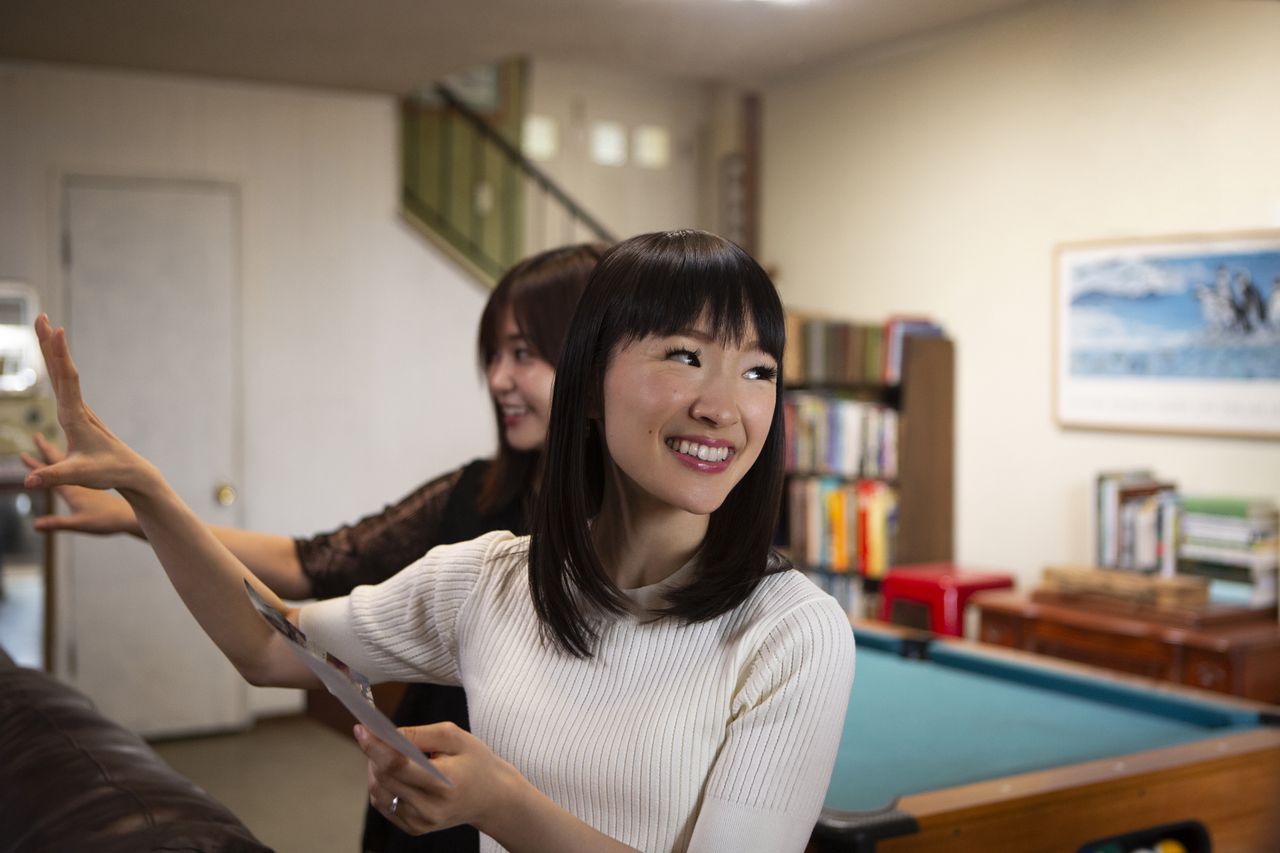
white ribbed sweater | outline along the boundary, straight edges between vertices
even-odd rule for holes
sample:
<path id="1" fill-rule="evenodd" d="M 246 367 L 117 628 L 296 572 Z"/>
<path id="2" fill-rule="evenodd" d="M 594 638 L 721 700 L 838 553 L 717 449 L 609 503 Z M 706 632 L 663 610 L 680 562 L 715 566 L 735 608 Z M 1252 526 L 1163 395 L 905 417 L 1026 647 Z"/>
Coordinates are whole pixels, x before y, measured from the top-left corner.
<path id="1" fill-rule="evenodd" d="M 527 582 L 528 539 L 500 531 L 463 544 L 438 547 L 387 582 L 302 608 L 302 628 L 310 638 L 374 680 L 413 680 L 462 685 L 466 689 L 473 732 L 556 803 L 602 832 L 646 852 L 730 853 L 803 851 L 830 780 L 853 675 L 854 649 L 850 626 L 836 602 L 795 571 L 766 577 L 743 605 L 709 622 L 687 625 L 673 619 L 621 618 L 604 628 L 595 656 L 579 660 L 542 641 Z M 640 609 L 654 604 L 664 588 L 680 583 L 695 568 L 687 566 L 661 584 L 628 592 Z M 482 835 L 482 852 L 502 849 Z"/>

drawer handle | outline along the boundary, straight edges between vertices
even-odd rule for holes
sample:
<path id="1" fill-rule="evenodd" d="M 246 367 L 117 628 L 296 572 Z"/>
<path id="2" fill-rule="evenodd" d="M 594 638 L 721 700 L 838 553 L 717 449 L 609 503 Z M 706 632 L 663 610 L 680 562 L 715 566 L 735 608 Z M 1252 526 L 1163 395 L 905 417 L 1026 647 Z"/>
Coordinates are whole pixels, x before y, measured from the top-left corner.
<path id="1" fill-rule="evenodd" d="M 1202 686 L 1215 688 L 1224 684 L 1226 680 L 1225 670 L 1222 666 L 1204 662 L 1198 662 L 1193 669 L 1195 683 Z"/>

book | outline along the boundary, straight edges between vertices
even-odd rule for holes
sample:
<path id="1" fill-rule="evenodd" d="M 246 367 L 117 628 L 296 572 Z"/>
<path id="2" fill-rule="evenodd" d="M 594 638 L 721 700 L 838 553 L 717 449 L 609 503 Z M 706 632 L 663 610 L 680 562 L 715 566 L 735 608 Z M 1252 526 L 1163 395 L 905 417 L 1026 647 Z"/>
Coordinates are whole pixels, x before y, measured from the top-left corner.
<path id="1" fill-rule="evenodd" d="M 1134 571 L 1155 572 L 1162 568 L 1161 543 L 1176 541 L 1172 530 L 1162 531 L 1161 526 L 1166 525 L 1176 529 L 1176 484 L 1147 478 L 1134 481 L 1121 480 L 1117 485 L 1116 496 L 1119 518 L 1116 531 L 1118 558 L 1115 567 Z M 1172 570 L 1166 565 L 1166 574 Z"/>
<path id="2" fill-rule="evenodd" d="M 882 381 L 884 356 L 884 339 L 883 328 L 879 326 L 865 326 L 864 345 L 865 358 L 862 375 L 858 378 L 867 383 L 878 383 Z"/>
<path id="3" fill-rule="evenodd" d="M 1192 541 L 1184 541 L 1179 551 L 1180 558 L 1187 561 L 1219 563 L 1225 566 L 1237 567 L 1255 573 L 1274 571 L 1280 564 L 1280 552 L 1275 548 L 1242 549 L 1204 544 Z"/>
<path id="4" fill-rule="evenodd" d="M 1184 512 L 1212 516 L 1253 520 L 1266 520 L 1275 521 L 1280 518 L 1280 509 L 1274 501 L 1258 498 L 1219 496 L 1185 496 L 1181 499 Z"/>
<path id="5" fill-rule="evenodd" d="M 1238 605 L 1252 608 L 1274 606 L 1278 599 L 1278 592 L 1276 576 L 1274 573 L 1252 582 L 1238 582 L 1226 579 L 1211 579 L 1209 583 L 1209 600 L 1216 604 Z"/>
<path id="6" fill-rule="evenodd" d="M 1162 565 L 1160 543 L 1173 541 L 1178 515 L 1170 503 L 1176 492 L 1175 484 L 1158 481 L 1150 469 L 1103 470 L 1094 480 L 1094 565 L 1115 569 L 1146 571 L 1164 570 L 1171 574 L 1171 566 Z M 1165 503 L 1165 512 L 1160 511 L 1161 503 Z"/>
<path id="7" fill-rule="evenodd" d="M 1261 543 L 1275 540 L 1280 533 L 1280 525 L 1240 518 L 1183 512 L 1181 522 L 1185 538 L 1248 547 L 1254 547 Z"/>
<path id="8" fill-rule="evenodd" d="M 901 380 L 901 370 L 906 336 L 942 337 L 944 333 L 941 327 L 928 318 L 915 316 L 893 315 L 885 322 L 882 333 L 884 350 L 882 369 L 882 380 L 887 385 L 897 385 Z"/>
<path id="9" fill-rule="evenodd" d="M 783 363 L 783 380 L 785 385 L 789 386 L 803 383 L 805 375 L 805 355 L 807 351 L 804 331 L 806 316 L 788 310 L 784 316 L 786 339 L 785 353 Z"/>

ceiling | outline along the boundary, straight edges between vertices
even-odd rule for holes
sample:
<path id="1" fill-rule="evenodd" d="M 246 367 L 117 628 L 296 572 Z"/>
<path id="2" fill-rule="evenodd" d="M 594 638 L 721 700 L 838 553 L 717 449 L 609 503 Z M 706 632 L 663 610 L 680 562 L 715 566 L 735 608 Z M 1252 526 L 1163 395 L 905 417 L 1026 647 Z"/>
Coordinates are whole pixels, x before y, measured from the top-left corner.
<path id="1" fill-rule="evenodd" d="M 517 55 L 589 63 L 663 75 L 756 85 L 830 58 L 1024 4 L 1025 0 L 651 0 L 35 0 L 0 0 L 0 57 L 204 75 L 400 94 L 411 92 L 446 74 Z"/>

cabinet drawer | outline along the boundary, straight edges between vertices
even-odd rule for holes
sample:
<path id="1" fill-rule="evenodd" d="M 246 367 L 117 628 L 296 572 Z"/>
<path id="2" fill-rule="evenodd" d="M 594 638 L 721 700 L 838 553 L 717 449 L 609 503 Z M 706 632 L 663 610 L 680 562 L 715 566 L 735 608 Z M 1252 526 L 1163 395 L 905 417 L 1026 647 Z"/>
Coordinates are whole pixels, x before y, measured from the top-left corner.
<path id="1" fill-rule="evenodd" d="M 979 639 L 983 642 L 1014 648 L 1023 648 L 1025 620 L 1020 617 L 1014 617 L 983 611 L 980 616 Z"/>
<path id="2" fill-rule="evenodd" d="M 1025 646 L 1029 651 L 1143 676 L 1167 679 L 1173 677 L 1172 668 L 1175 657 L 1175 650 L 1157 640 L 1092 630 L 1050 622 L 1037 622 L 1030 631 Z"/>
<path id="3" fill-rule="evenodd" d="M 1235 675 L 1231 656 L 1191 649 L 1186 652 L 1181 679 L 1182 683 L 1200 688 L 1227 693 L 1235 693 Z"/>

